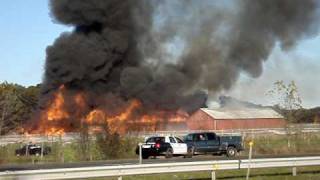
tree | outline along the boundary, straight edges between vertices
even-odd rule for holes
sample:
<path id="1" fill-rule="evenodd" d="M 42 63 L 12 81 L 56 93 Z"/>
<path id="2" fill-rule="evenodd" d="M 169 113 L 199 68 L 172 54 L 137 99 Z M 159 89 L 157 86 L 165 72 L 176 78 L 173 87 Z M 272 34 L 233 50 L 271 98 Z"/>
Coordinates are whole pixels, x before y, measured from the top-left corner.
<path id="1" fill-rule="evenodd" d="M 18 112 L 22 105 L 19 101 L 17 97 L 17 94 L 21 88 L 20 86 L 9 84 L 6 82 L 0 85 L 0 110 L 1 114 L 0 121 L 0 134 L 2 134 L 12 129 L 18 124 L 18 116 L 19 112 Z"/>
<path id="2" fill-rule="evenodd" d="M 104 159 L 115 158 L 119 157 L 121 149 L 121 140 L 120 135 L 116 132 L 114 133 L 110 132 L 110 130 L 108 126 L 108 123 L 101 125 L 101 130 L 100 132 L 96 134 L 96 138 L 97 144 L 102 154 Z"/>
<path id="3" fill-rule="evenodd" d="M 298 92 L 298 89 L 295 82 L 291 81 L 289 84 L 285 84 L 284 81 L 276 81 L 274 84 L 273 88 L 267 92 L 267 96 L 268 95 L 275 99 L 274 100 L 274 105 L 280 108 L 280 109 L 284 109 L 288 112 L 284 114 L 286 118 L 289 123 L 297 122 L 297 120 L 293 115 L 293 110 L 297 110 L 302 108 L 302 101 Z"/>
<path id="4" fill-rule="evenodd" d="M 36 106 L 38 99 L 39 90 L 39 86 L 33 86 L 26 88 L 22 86 L 16 84 L 12 84 L 5 82 L 0 84 L 0 135 L 11 131 L 21 127 L 23 123 L 30 119 L 32 113 Z"/>
<path id="5" fill-rule="evenodd" d="M 294 143 L 298 142 L 297 141 L 297 136 L 300 131 L 298 128 L 292 129 L 292 126 L 289 125 L 298 121 L 295 115 L 294 116 L 294 111 L 302 109 L 302 101 L 299 95 L 298 90 L 298 89 L 295 82 L 291 81 L 289 84 L 285 84 L 284 81 L 276 81 L 273 88 L 266 93 L 276 99 L 276 105 L 277 107 L 285 109 L 285 113 L 283 114 L 289 123 L 287 127 L 288 147 L 289 149 L 291 146 L 291 141 L 294 140 Z M 292 138 L 292 134 L 294 134 L 294 138 L 293 140 Z M 294 146 L 297 149 L 296 143 Z"/>

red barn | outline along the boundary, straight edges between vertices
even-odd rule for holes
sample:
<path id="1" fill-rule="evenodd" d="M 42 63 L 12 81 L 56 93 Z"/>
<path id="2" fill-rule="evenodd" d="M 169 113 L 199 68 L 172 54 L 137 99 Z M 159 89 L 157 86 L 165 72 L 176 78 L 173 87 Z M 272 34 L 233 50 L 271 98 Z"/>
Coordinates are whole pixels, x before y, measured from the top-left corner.
<path id="1" fill-rule="evenodd" d="M 286 123 L 285 119 L 280 114 L 273 110 L 268 108 L 254 109 L 249 108 L 245 109 L 215 109 L 201 108 L 189 117 L 186 121 L 187 125 L 190 130 L 214 130 L 237 129 L 248 129 L 271 128 L 278 128 L 285 127 Z"/>

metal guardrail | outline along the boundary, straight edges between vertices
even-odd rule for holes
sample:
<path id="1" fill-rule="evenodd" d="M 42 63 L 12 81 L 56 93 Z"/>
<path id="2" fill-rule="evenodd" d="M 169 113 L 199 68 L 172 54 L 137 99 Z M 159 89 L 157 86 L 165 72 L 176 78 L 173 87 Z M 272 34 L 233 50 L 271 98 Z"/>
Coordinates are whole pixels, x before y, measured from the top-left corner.
<path id="1" fill-rule="evenodd" d="M 22 179 L 27 180 L 40 179 L 44 180 L 67 179 L 76 179 L 106 177 L 117 177 L 122 180 L 122 176 L 141 175 L 154 174 L 169 173 L 186 172 L 207 171 L 211 171 L 215 176 L 215 172 L 219 170 L 226 170 L 245 169 L 249 167 L 249 160 L 218 160 L 216 161 L 186 162 L 180 163 L 162 163 L 156 164 L 122 165 L 106 166 L 90 167 L 72 168 L 50 169 L 37 170 L 15 171 L 10 171 L 0 172 L 0 179 Z M 293 167 L 293 175 L 296 174 L 296 167 L 303 166 L 311 166 L 320 165 L 320 156 L 315 156 L 313 157 L 303 157 L 281 158 L 252 159 L 251 161 L 250 168 L 264 168 L 287 167 Z"/>

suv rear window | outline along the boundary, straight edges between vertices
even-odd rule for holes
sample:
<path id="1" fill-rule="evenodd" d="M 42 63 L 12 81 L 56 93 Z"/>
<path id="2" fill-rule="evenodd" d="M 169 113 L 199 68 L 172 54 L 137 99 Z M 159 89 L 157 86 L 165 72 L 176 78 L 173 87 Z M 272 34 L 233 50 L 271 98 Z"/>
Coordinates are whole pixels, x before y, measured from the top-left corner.
<path id="1" fill-rule="evenodd" d="M 152 143 L 161 142 L 165 142 L 165 138 L 163 137 L 149 137 L 151 138 L 147 139 L 146 143 Z"/>

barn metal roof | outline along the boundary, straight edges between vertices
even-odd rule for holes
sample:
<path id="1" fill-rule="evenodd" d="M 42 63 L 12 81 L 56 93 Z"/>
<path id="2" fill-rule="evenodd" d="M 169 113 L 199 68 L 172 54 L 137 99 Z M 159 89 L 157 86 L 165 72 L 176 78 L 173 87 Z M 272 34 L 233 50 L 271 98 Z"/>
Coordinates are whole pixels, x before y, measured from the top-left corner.
<path id="1" fill-rule="evenodd" d="M 223 109 L 225 108 L 215 109 L 201 108 L 201 110 L 208 114 L 210 116 L 216 119 L 247 119 L 266 118 L 282 118 L 284 117 L 272 109 L 268 108 L 255 108 L 235 109 Z"/>

